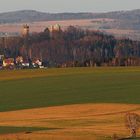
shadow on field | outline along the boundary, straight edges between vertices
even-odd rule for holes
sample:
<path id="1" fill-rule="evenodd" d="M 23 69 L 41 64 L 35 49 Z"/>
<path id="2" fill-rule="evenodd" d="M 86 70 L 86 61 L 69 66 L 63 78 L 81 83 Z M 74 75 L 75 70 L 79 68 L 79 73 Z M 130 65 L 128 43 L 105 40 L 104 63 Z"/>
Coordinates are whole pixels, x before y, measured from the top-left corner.
<path id="1" fill-rule="evenodd" d="M 117 140 L 140 140 L 140 137 L 136 137 L 138 138 L 123 138 Z"/>
<path id="2" fill-rule="evenodd" d="M 59 128 L 53 128 L 39 127 L 20 127 L 6 126 L 0 126 L 0 134 L 8 134 L 19 133 L 23 132 L 23 133 L 27 134 L 37 131 L 46 131 L 47 129 L 47 131 L 51 130 L 55 130 Z"/>

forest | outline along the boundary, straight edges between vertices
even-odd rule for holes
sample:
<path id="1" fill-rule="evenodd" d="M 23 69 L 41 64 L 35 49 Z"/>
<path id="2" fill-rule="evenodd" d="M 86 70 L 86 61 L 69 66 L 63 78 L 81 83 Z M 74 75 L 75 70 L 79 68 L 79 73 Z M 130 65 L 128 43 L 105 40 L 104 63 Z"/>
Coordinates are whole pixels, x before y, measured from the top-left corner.
<path id="1" fill-rule="evenodd" d="M 52 67 L 61 67 L 96 66 L 140 66 L 140 41 L 133 41 L 129 39 L 117 39 L 111 35 L 107 35 L 99 31 L 84 30 L 78 27 L 70 26 L 64 30 L 55 31 L 57 30 L 51 31 L 47 28 L 42 32 L 29 34 L 28 36 L 8 37 L 0 37 L 0 55 L 4 55 L 6 59 L 7 58 L 15 58 L 21 55 L 24 59 L 26 61 L 30 59 L 32 61 L 38 59 L 42 61 L 44 65 Z"/>

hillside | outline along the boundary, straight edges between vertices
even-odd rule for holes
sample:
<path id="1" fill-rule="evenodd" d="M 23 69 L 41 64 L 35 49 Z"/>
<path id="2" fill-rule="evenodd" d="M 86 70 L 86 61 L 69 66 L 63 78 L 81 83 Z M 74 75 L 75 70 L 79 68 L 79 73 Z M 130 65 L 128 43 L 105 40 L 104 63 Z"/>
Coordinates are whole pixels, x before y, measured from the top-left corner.
<path id="1" fill-rule="evenodd" d="M 115 35 L 117 37 L 129 38 L 135 40 L 140 40 L 140 10 L 138 9 L 139 10 L 125 11 L 120 11 L 104 13 L 45 13 L 32 10 L 27 10 L 11 12 L 3 13 L 0 14 L 0 32 L 3 36 L 3 32 L 8 32 L 13 33 L 13 32 L 17 33 L 21 32 L 22 25 L 27 22 L 30 26 L 31 32 L 39 32 L 43 31 L 45 27 L 56 24 L 60 24 L 62 28 L 65 28 L 71 25 L 76 26 L 80 26 L 81 28 L 93 30 L 99 30 L 104 32 L 107 33 Z"/>
<path id="2" fill-rule="evenodd" d="M 86 19 L 93 18 L 93 14 L 91 13 L 45 13 L 32 10 L 24 10 L 22 11 L 18 11 L 3 13 L 0 14 L 0 23 L 10 23 L 17 22 L 15 23 L 20 22 L 25 22 L 42 21 L 59 20 L 74 19 Z"/>
<path id="3" fill-rule="evenodd" d="M 140 19 L 140 10 L 124 11 L 120 11 L 104 13 L 49 13 L 41 12 L 33 10 L 23 10 L 21 11 L 17 11 L 4 13 L 0 13 L 0 22 L 3 23 L 21 22 L 41 21 L 48 20 L 48 21 L 53 20 L 58 20 L 75 19 L 84 19 L 101 18 L 105 18 L 129 20 L 134 20 L 139 21 Z"/>
<path id="4" fill-rule="evenodd" d="M 57 69 L 28 70 L 0 71 L 0 104 L 1 102 L 0 111 L 0 140 L 71 140 L 112 140 L 111 135 L 116 134 L 121 137 L 125 137 L 129 136 L 129 131 L 125 128 L 124 119 L 125 114 L 129 112 L 140 114 L 140 93 L 139 95 L 140 87 L 140 67 L 123 67 L 115 68 L 106 67 L 102 68 L 79 68 Z"/>

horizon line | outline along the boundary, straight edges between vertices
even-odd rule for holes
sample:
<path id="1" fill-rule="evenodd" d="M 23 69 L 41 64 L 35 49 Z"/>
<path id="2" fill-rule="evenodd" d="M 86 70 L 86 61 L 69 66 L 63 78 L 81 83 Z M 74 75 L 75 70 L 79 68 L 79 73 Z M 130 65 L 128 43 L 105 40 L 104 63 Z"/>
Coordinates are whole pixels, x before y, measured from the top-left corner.
<path id="1" fill-rule="evenodd" d="M 104 11 L 99 11 L 97 12 L 93 11 L 95 12 L 91 11 L 76 11 L 74 12 L 70 11 L 56 12 L 52 12 L 44 11 L 33 9 L 22 9 L 12 10 L 0 12 L 0 14 L 9 13 L 14 12 L 27 11 L 34 11 L 44 13 L 56 14 L 63 13 L 104 13 L 117 12 L 124 12 L 131 11 L 140 10 L 140 7 L 139 9 L 137 8 L 138 9 L 134 9 L 120 10 L 116 10 L 112 11 L 114 10 Z"/>

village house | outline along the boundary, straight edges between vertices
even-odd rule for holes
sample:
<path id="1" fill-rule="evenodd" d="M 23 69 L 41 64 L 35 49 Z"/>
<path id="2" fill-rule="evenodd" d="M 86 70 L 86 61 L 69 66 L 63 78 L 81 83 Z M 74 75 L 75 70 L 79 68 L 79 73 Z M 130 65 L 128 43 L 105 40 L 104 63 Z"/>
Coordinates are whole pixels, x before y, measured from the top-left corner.
<path id="1" fill-rule="evenodd" d="M 38 59 L 37 59 L 33 61 L 32 64 L 34 68 L 43 68 L 42 65 L 42 61 Z"/>
<path id="2" fill-rule="evenodd" d="M 14 58 L 6 58 L 8 59 L 4 59 L 3 62 L 3 67 L 4 67 L 7 68 L 5 67 L 13 68 L 15 64 L 14 63 Z"/>

